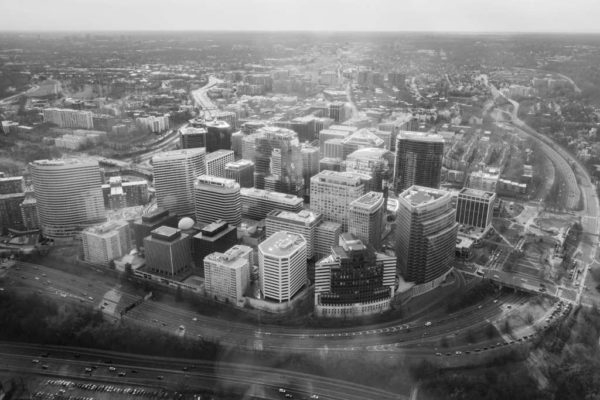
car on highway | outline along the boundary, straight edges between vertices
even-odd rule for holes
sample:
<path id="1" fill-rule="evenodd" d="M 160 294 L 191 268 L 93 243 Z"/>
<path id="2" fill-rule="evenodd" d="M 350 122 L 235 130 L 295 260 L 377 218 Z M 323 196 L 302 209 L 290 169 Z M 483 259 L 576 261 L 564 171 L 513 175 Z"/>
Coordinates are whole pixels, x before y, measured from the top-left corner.
<path id="1" fill-rule="evenodd" d="M 46 364 L 44 364 L 40 367 L 43 369 L 47 369 L 50 367 Z"/>
<path id="2" fill-rule="evenodd" d="M 86 367 L 84 371 L 87 373 L 91 373 L 92 372 L 92 368 L 88 367 Z"/>
<path id="3" fill-rule="evenodd" d="M 112 372 L 116 371 L 116 368 L 111 366 L 111 367 L 108 368 L 109 371 Z"/>
<path id="4" fill-rule="evenodd" d="M 33 358 L 32 363 L 36 364 L 40 362 L 38 359 L 34 359 Z"/>
<path id="5" fill-rule="evenodd" d="M 431 321 L 427 321 L 425 324 L 426 327 L 428 327 L 432 325 L 432 322 Z"/>
<path id="6" fill-rule="evenodd" d="M 118 374 L 119 377 L 124 377 L 126 376 L 126 372 L 124 371 L 120 371 Z"/>
<path id="7" fill-rule="evenodd" d="M 310 399 L 313 399 L 318 400 L 319 398 L 320 397 L 316 394 L 314 394 L 310 396 Z"/>
<path id="8" fill-rule="evenodd" d="M 290 393 L 286 393 L 285 396 L 285 398 L 293 398 L 293 395 Z"/>
<path id="9" fill-rule="evenodd" d="M 155 378 L 159 380 L 164 380 L 164 376 L 160 375 Z"/>
<path id="10" fill-rule="evenodd" d="M 456 351 L 455 354 L 458 355 L 462 355 L 462 352 L 460 351 Z"/>
<path id="11" fill-rule="evenodd" d="M 279 393 L 286 393 L 286 389 L 282 388 L 280 388 L 278 389 Z"/>

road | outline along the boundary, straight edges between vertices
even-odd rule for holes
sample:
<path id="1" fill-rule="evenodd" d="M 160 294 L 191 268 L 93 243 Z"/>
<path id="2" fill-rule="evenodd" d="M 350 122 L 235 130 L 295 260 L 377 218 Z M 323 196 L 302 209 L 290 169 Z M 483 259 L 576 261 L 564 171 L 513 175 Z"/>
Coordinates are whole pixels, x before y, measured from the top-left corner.
<path id="1" fill-rule="evenodd" d="M 501 95 L 513 105 L 511 116 L 513 126 L 519 128 L 521 132 L 535 138 L 543 145 L 544 151 L 549 157 L 566 180 L 569 188 L 568 207 L 575 209 L 581 200 L 583 204 L 582 210 L 577 213 L 581 218 L 582 230 L 582 238 L 577 249 L 579 254 L 578 260 L 583 267 L 581 282 L 577 291 L 576 302 L 590 307 L 598 300 L 598 296 L 586 293 L 586 279 L 591 267 L 600 267 L 600 263 L 595 260 L 598 249 L 598 236 L 600 232 L 600 205 L 596 189 L 586 168 L 580 163 L 578 159 L 561 147 L 557 145 L 550 139 L 534 130 L 518 118 L 519 103 L 501 94 L 493 85 L 489 85 L 494 97 Z M 576 166 L 576 171 L 570 166 Z M 577 191 L 573 188 L 577 186 Z"/>
<path id="2" fill-rule="evenodd" d="M 211 100 L 208 96 L 207 93 L 210 89 L 223 81 L 212 75 L 210 75 L 208 81 L 206 85 L 196 90 L 191 92 L 192 96 L 197 107 L 204 111 L 204 117 L 208 119 L 212 116 L 212 111 L 218 110 L 218 108 Z"/>
<path id="3" fill-rule="evenodd" d="M 106 382 L 116 385 L 159 387 L 165 390 L 175 390 L 183 385 L 190 391 L 204 389 L 227 388 L 247 394 L 259 394 L 261 398 L 274 399 L 283 398 L 278 389 L 282 388 L 297 398 L 318 394 L 319 399 L 342 400 L 377 399 L 407 399 L 407 396 L 391 393 L 377 388 L 320 376 L 286 370 L 281 368 L 270 368 L 245 364 L 199 360 L 155 357 L 88 349 L 57 346 L 35 345 L 20 343 L 0 342 L 0 370 L 91 381 Z M 84 368 L 93 368 L 92 372 L 86 373 Z M 125 372 L 125 376 L 117 376 L 117 372 Z M 34 364 L 32 360 L 40 360 Z M 42 364 L 48 368 L 42 369 Z"/>
<path id="4" fill-rule="evenodd" d="M 23 95 L 34 92 L 39 89 L 39 85 L 34 85 L 34 86 L 28 89 L 27 90 L 16 94 L 5 98 L 0 100 L 0 106 L 6 105 L 9 104 L 15 99 Z"/>
<path id="5" fill-rule="evenodd" d="M 495 303 L 491 300 L 438 318 L 430 318 L 431 326 L 425 326 L 426 321 L 423 317 L 344 329 L 313 329 L 284 327 L 276 325 L 256 325 L 248 323 L 233 322 L 226 319 L 202 315 L 178 304 L 172 304 L 155 301 L 146 301 L 126 314 L 121 322 L 159 329 L 172 334 L 178 334 L 180 324 L 185 327 L 185 334 L 190 337 L 201 337 L 207 339 L 215 339 L 225 345 L 238 346 L 242 348 L 304 352 L 338 351 L 342 352 L 359 350 L 388 351 L 394 354 L 401 353 L 408 357 L 418 357 L 435 354 L 433 350 L 443 337 L 465 335 L 468 330 L 478 331 L 485 328 L 489 323 L 502 317 L 507 305 L 521 307 L 527 298 L 525 294 L 502 293 Z M 113 278 L 103 275 L 102 270 L 87 272 L 78 276 L 52 268 L 30 263 L 19 262 L 6 273 L 7 284 L 18 289 L 38 291 L 42 294 L 66 301 L 73 301 L 102 309 L 107 316 L 114 315 L 140 298 L 141 296 L 116 284 Z"/>

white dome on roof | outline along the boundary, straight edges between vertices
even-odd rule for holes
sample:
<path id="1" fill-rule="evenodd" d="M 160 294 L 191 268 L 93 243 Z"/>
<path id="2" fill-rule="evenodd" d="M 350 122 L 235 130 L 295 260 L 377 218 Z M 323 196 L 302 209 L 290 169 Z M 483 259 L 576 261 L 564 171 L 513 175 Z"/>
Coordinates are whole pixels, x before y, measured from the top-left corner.
<path id="1" fill-rule="evenodd" d="M 178 223 L 178 229 L 183 230 L 187 230 L 191 229 L 194 225 L 195 223 L 193 219 L 188 217 L 183 217 Z"/>

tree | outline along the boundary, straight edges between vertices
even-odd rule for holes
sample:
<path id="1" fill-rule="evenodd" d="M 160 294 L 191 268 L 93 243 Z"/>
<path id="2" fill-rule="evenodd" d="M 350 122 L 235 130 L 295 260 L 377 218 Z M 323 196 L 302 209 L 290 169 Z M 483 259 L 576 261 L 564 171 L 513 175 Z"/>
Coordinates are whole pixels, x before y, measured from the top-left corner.
<path id="1" fill-rule="evenodd" d="M 177 302 L 181 302 L 183 299 L 183 292 L 181 286 L 177 286 L 177 288 L 175 296 L 175 301 Z"/>
<path id="2" fill-rule="evenodd" d="M 493 338 L 496 334 L 496 328 L 491 324 L 487 325 L 487 326 L 485 331 L 486 335 L 489 339 Z"/>
<path id="3" fill-rule="evenodd" d="M 508 319 L 506 319 L 502 327 L 502 332 L 505 334 L 509 334 L 512 332 L 512 328 Z"/>

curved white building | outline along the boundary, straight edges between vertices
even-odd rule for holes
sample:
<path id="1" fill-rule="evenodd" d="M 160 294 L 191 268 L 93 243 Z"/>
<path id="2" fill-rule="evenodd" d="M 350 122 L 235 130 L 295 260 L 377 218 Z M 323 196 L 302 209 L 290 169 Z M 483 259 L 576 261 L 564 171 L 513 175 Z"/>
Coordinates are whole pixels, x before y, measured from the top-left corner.
<path id="1" fill-rule="evenodd" d="M 105 211 L 101 186 L 102 184 L 99 165 L 97 161 L 78 159 L 63 159 L 59 160 L 38 160 L 29 164 L 36 198 L 39 220 L 44 235 L 53 238 L 71 238 L 86 227 L 101 222 L 105 221 Z"/>
<path id="2" fill-rule="evenodd" d="M 157 154 L 152 159 L 153 165 L 154 185 L 156 193 L 157 204 L 159 208 L 165 209 L 181 216 L 194 214 L 194 180 L 199 176 L 206 173 L 205 156 L 205 148 L 193 148 L 188 149 L 169 151 Z"/>
<path id="3" fill-rule="evenodd" d="M 279 231 L 270 236 L 258 246 L 259 250 L 259 279 L 262 292 L 265 298 L 279 302 L 290 301 L 306 282 L 307 278 L 307 266 L 306 255 L 307 243 L 303 236 L 285 231 Z"/>

